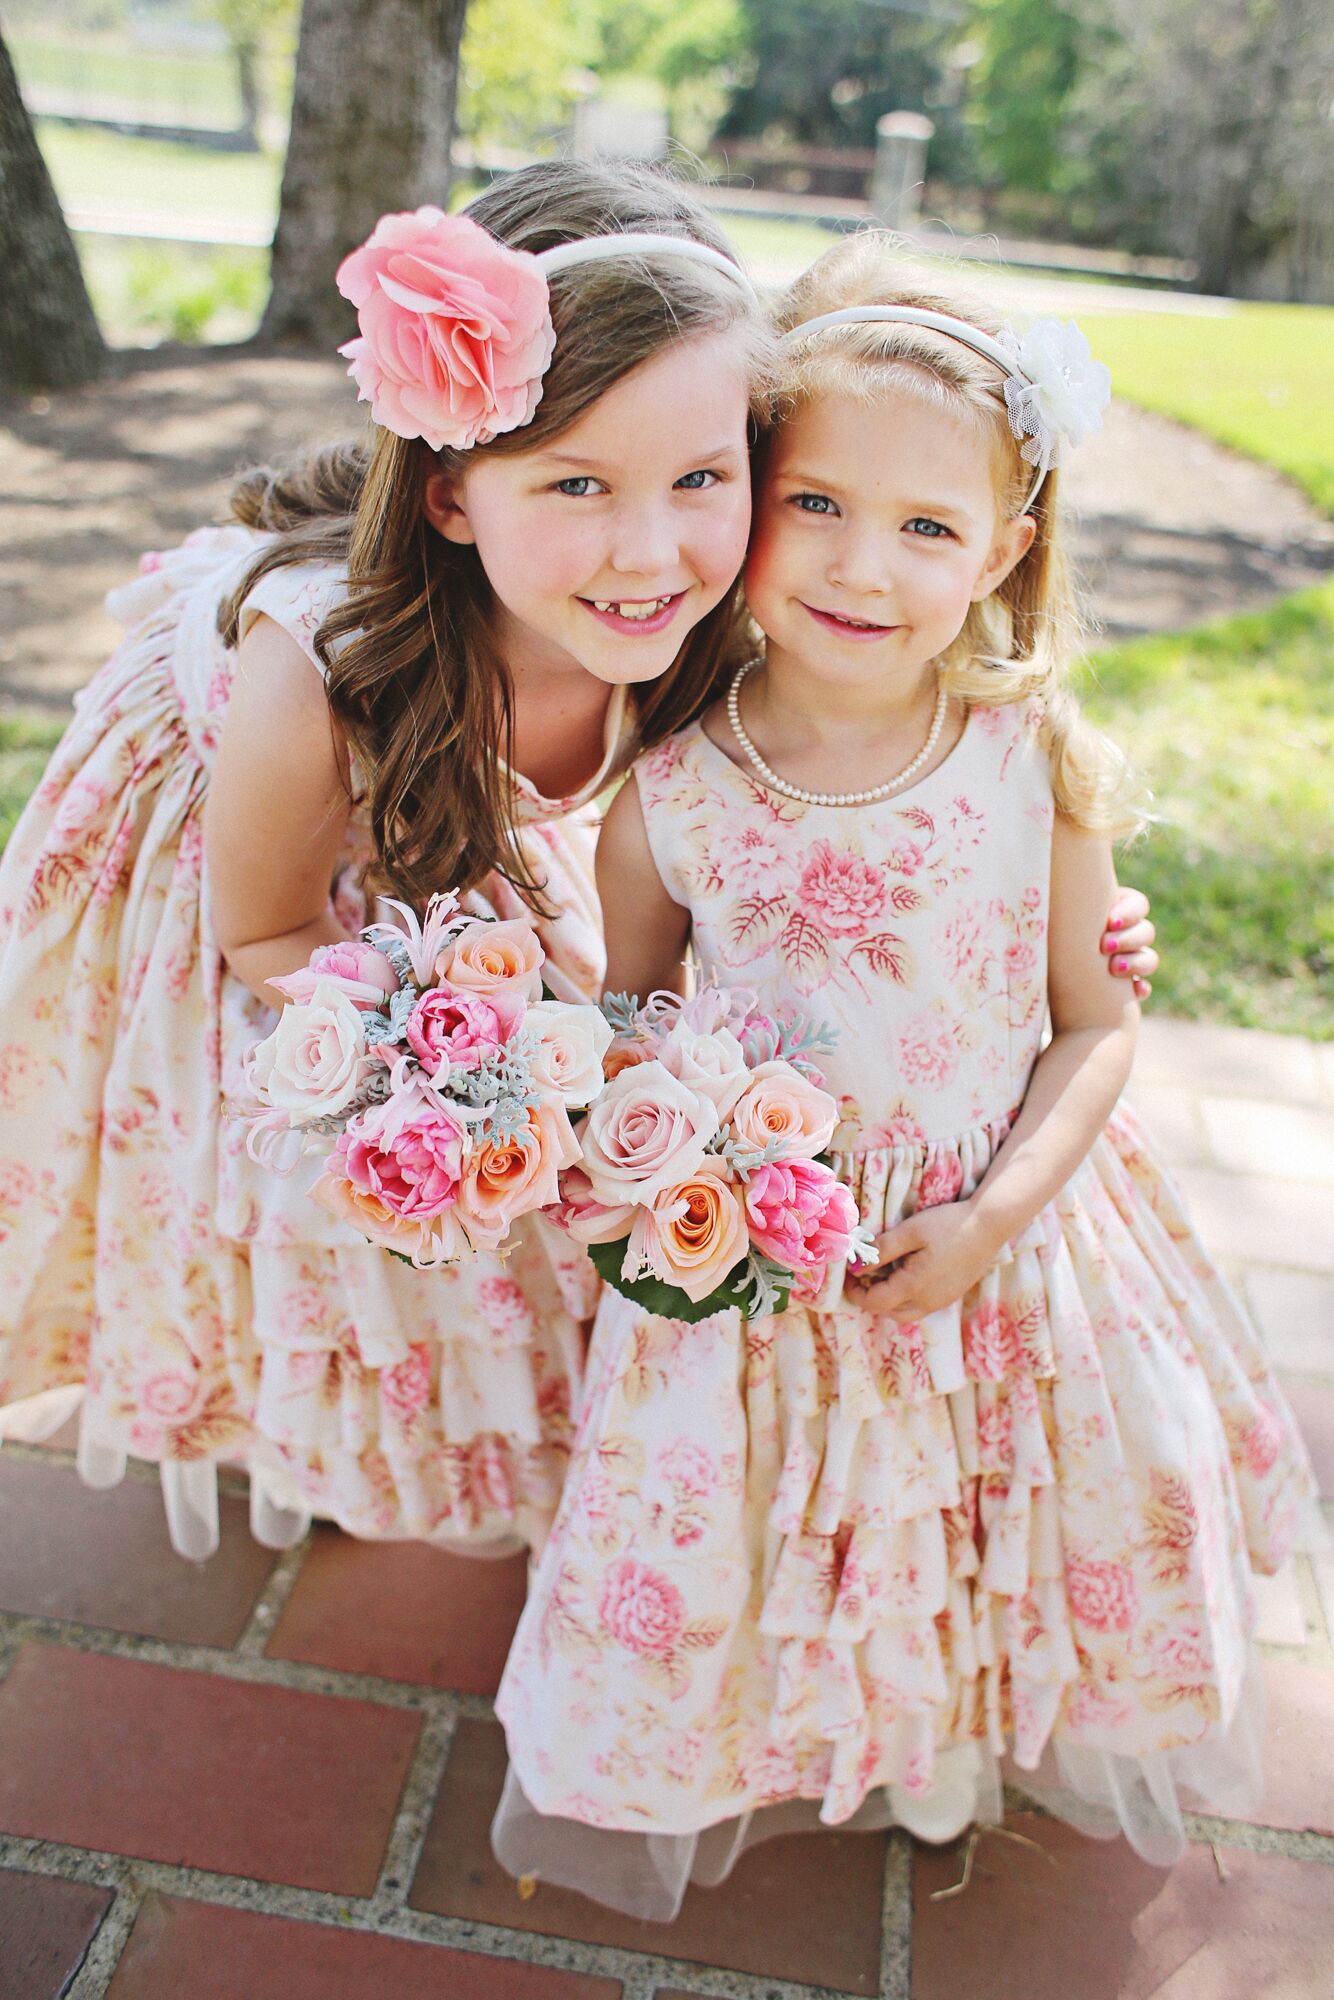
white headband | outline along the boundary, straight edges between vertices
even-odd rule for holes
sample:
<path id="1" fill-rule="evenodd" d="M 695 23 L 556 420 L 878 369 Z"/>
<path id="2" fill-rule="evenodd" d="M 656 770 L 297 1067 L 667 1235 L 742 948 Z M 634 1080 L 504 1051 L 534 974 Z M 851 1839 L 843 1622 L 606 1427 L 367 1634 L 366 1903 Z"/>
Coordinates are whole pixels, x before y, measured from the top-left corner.
<path id="1" fill-rule="evenodd" d="M 1091 357 L 1087 340 L 1075 323 L 1040 317 L 1021 334 L 1008 327 L 998 337 L 948 314 L 906 305 L 871 304 L 832 311 L 802 323 L 783 334 L 784 345 L 835 326 L 884 323 L 922 326 L 953 337 L 1004 371 L 1003 394 L 1010 425 L 1024 459 L 1038 470 L 1020 513 L 1032 507 L 1050 468 L 1064 462 L 1069 450 L 1099 429 L 1111 395 L 1110 371 Z"/>
<path id="2" fill-rule="evenodd" d="M 692 238 L 652 233 L 611 232 L 591 237 L 574 240 L 537 254 L 535 261 L 548 276 L 579 264 L 623 258 L 668 255 L 706 264 L 733 279 L 751 301 L 757 302 L 755 290 L 741 267 L 715 248 Z"/>

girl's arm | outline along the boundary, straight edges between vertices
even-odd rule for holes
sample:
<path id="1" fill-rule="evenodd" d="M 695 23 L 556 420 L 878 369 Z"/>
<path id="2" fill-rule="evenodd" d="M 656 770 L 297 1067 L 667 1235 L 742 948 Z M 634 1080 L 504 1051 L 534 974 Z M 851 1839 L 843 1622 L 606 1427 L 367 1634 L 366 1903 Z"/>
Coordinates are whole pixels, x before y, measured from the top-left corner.
<path id="1" fill-rule="evenodd" d="M 1098 930 L 1113 887 L 1112 858 L 1107 841 L 1058 818 L 1053 835 L 1048 964 L 1052 1038 L 1035 1067 L 1018 1119 L 976 1191 L 967 1201 L 920 1212 L 880 1238 L 881 1259 L 898 1266 L 882 1279 L 870 1281 L 859 1303 L 907 1322 L 958 1300 L 979 1279 L 1005 1242 L 1017 1234 L 1060 1189 L 1087 1154 L 1113 1109 L 1131 1069 L 1138 1009 L 1128 984 L 1108 979 L 1098 960 Z"/>
<path id="2" fill-rule="evenodd" d="M 596 851 L 596 875 L 609 957 L 604 991 L 629 993 L 643 999 L 656 990 L 684 991 L 684 957 L 689 935 L 689 913 L 668 894 L 653 859 L 643 819 L 637 783 L 632 773 L 621 786 L 602 824 Z"/>
<path id="3" fill-rule="evenodd" d="M 215 938 L 232 972 L 267 1004 L 280 1009 L 285 999 L 266 980 L 304 967 L 314 949 L 345 938 L 330 904 L 330 887 L 341 852 L 350 809 L 346 752 L 337 738 L 320 677 L 297 643 L 271 619 L 258 616 L 236 651 L 235 675 L 204 811 L 205 856 Z"/>

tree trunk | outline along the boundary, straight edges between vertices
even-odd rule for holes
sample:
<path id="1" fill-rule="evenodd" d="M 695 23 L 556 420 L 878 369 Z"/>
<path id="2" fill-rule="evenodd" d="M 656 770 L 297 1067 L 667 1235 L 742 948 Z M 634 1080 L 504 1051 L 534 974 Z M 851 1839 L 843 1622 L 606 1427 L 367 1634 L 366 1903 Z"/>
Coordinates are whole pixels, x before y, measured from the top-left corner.
<path id="1" fill-rule="evenodd" d="M 260 130 L 264 107 L 259 77 L 259 49 L 257 44 L 246 41 L 238 41 L 233 48 L 242 113 L 240 130 L 257 150 L 260 143 Z"/>
<path id="2" fill-rule="evenodd" d="M 340 260 L 369 234 L 380 214 L 430 202 L 443 205 L 448 192 L 460 42 L 467 0 L 303 0 L 292 117 L 272 266 L 272 290 L 258 338 L 330 349 L 356 332 L 352 310 L 335 290 L 334 275 Z"/>
<path id="3" fill-rule="evenodd" d="M 94 378 L 104 367 L 107 352 L 86 289 L 74 245 L 22 99 L 12 61 L 0 35 L 0 273 L 0 390 L 77 386 Z"/>

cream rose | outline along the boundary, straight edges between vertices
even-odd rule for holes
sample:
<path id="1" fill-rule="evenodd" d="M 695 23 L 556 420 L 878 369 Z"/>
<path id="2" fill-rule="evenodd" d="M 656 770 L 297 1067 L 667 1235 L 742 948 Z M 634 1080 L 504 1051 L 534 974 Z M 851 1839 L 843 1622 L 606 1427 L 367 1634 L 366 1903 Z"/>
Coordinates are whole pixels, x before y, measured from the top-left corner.
<path id="1" fill-rule="evenodd" d="M 680 1082 L 655 1059 L 625 1070 L 611 1082 L 590 1110 L 583 1133 L 584 1168 L 596 1199 L 612 1207 L 628 1202 L 650 1204 L 666 1189 L 692 1174 L 704 1159 L 706 1146 L 720 1127 L 713 1101 Z"/>
<path id="2" fill-rule="evenodd" d="M 660 1049 L 659 1060 L 679 1080 L 712 1100 L 721 1120 L 725 1120 L 747 1084 L 750 1074 L 740 1042 L 730 1030 L 721 1028 L 709 1033 L 701 1033 L 678 1021 Z"/>
<path id="3" fill-rule="evenodd" d="M 269 1105 L 286 1113 L 295 1125 L 341 1114 L 356 1098 L 370 1070 L 363 1013 L 343 989 L 332 981 L 318 980 L 308 1000 L 286 1006 L 273 1033 L 253 1051 L 250 1067 L 253 1084 Z"/>
<path id="4" fill-rule="evenodd" d="M 477 921 L 460 932 L 441 952 L 436 962 L 437 976 L 458 990 L 485 995 L 503 987 L 516 992 L 534 1003 L 541 999 L 541 967 L 546 955 L 530 923 L 522 918 L 501 922 Z"/>
<path id="5" fill-rule="evenodd" d="M 637 1212 L 625 1262 L 646 1263 L 658 1278 L 681 1289 L 694 1304 L 704 1300 L 748 1253 L 749 1239 L 744 1209 L 729 1183 L 724 1162 L 707 1158 L 691 1176 L 665 1191 L 654 1206 Z"/>
<path id="6" fill-rule="evenodd" d="M 839 1116 L 835 1099 L 780 1059 L 759 1065 L 751 1073 L 748 1085 L 731 1112 L 731 1123 L 737 1140 L 758 1150 L 771 1141 L 779 1141 L 785 1154 L 812 1159 L 829 1145 Z"/>
<path id="7" fill-rule="evenodd" d="M 612 1040 L 612 1028 L 598 1009 L 587 1005 L 570 1005 L 556 1001 L 540 1001 L 527 1007 L 523 1026 L 536 1032 L 537 1046 L 530 1060 L 533 1077 L 538 1084 L 557 1093 L 568 1107 L 585 1108 L 604 1086 L 603 1058 Z"/>

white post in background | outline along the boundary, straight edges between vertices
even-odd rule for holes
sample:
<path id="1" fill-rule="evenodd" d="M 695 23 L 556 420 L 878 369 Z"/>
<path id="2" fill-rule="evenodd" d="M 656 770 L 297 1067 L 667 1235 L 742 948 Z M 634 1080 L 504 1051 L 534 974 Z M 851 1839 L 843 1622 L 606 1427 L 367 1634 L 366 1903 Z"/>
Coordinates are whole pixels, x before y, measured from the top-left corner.
<path id="1" fill-rule="evenodd" d="M 935 128 L 929 117 L 908 111 L 895 111 L 882 116 L 876 124 L 877 147 L 870 192 L 870 205 L 877 220 L 884 226 L 904 233 L 912 230 L 920 216 L 927 149 Z"/>

